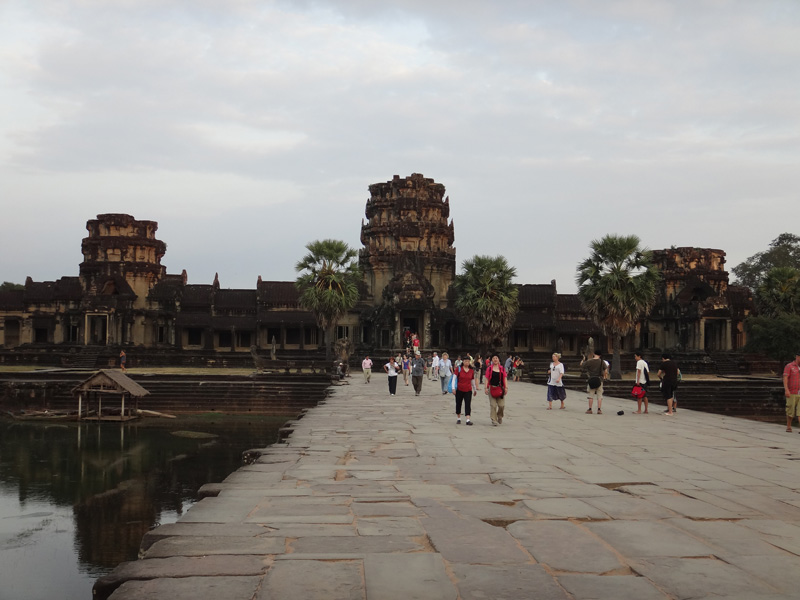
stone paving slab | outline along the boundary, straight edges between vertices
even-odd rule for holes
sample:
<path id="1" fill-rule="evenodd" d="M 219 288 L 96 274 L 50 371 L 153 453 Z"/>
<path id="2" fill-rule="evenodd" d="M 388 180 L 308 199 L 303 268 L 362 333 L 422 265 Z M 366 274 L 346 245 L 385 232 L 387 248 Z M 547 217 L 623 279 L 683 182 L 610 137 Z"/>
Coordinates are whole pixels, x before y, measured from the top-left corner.
<path id="1" fill-rule="evenodd" d="M 420 398 L 404 385 L 391 400 L 379 378 L 366 386 L 336 385 L 325 401 L 291 424 L 293 432 L 285 441 L 260 450 L 257 460 L 218 483 L 204 486 L 204 497 L 175 522 L 147 533 L 141 547 L 142 560 L 124 564 L 97 582 L 95 597 L 119 599 L 213 597 L 240 600 L 283 598 L 450 599 L 654 600 L 713 597 L 731 600 L 784 600 L 797 595 L 800 558 L 800 436 L 783 435 L 782 426 L 682 410 L 675 418 L 630 414 L 632 400 L 606 397 L 603 415 L 587 415 L 579 394 L 568 396 L 567 410 L 546 411 L 544 387 L 513 382 L 502 426 L 489 425 L 487 400 L 479 394 L 473 403 L 473 427 L 455 424 L 453 396 L 442 396 L 437 383 L 424 384 Z"/>

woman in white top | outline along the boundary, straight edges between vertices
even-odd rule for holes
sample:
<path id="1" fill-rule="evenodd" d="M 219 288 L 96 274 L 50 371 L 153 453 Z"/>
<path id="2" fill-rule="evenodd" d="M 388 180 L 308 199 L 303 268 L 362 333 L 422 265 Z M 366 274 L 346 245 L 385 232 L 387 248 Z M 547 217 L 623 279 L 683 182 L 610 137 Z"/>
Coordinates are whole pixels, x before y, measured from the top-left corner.
<path id="1" fill-rule="evenodd" d="M 560 400 L 561 403 L 560 410 L 565 408 L 564 402 L 566 398 L 566 392 L 562 380 L 565 371 L 564 366 L 560 361 L 560 353 L 552 353 L 552 362 L 548 371 L 547 401 L 548 405 L 547 409 L 552 410 L 552 400 Z"/>
<path id="2" fill-rule="evenodd" d="M 393 396 L 395 395 L 397 386 L 397 378 L 399 366 L 395 361 L 394 357 L 390 357 L 388 363 L 384 365 L 384 370 L 388 375 L 388 383 L 390 395 Z"/>

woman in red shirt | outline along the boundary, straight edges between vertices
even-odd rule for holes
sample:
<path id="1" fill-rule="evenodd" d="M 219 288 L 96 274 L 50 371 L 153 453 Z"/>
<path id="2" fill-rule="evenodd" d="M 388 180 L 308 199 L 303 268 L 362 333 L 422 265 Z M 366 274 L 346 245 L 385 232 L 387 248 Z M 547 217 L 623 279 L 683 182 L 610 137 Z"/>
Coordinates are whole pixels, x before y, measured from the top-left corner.
<path id="1" fill-rule="evenodd" d="M 461 366 L 455 369 L 454 377 L 458 378 L 455 393 L 457 424 L 461 424 L 461 412 L 462 400 L 464 404 L 464 411 L 466 420 L 465 424 L 469 426 L 473 425 L 470 419 L 471 411 L 471 401 L 473 392 L 478 392 L 475 383 L 475 372 L 471 366 L 471 360 L 468 355 L 462 362 Z"/>

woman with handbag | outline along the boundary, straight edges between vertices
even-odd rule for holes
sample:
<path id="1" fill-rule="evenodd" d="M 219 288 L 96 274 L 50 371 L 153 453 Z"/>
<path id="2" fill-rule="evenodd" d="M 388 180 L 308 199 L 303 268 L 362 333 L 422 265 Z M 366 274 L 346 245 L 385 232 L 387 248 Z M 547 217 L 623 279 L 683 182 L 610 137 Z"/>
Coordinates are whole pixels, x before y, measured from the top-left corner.
<path id="1" fill-rule="evenodd" d="M 493 425 L 496 426 L 502 423 L 505 404 L 505 397 L 508 391 L 506 370 L 501 363 L 498 355 L 494 354 L 491 359 L 491 363 L 486 372 L 486 382 L 485 393 L 489 396 L 490 404 L 490 417 Z"/>

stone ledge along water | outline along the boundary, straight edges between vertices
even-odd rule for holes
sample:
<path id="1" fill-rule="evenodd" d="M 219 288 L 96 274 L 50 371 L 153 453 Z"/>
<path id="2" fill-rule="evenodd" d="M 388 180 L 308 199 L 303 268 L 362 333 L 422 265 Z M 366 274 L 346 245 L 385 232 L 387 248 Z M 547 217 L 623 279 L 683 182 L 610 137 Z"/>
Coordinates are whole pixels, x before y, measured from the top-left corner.
<path id="1" fill-rule="evenodd" d="M 442 396 L 438 382 L 425 382 L 421 397 L 402 384 L 393 398 L 378 376 L 369 385 L 355 378 L 334 388 L 325 401 L 289 426 L 293 431 L 284 442 L 257 451 L 255 460 L 214 487 L 176 523 L 159 527 L 144 536 L 139 561 L 125 563 L 95 583 L 95 598 L 122 600 L 150 598 L 303 599 L 443 599 L 506 598 L 574 599 L 605 598 L 640 600 L 697 597 L 795 599 L 800 579 L 800 435 L 786 433 L 783 426 L 682 409 L 671 418 L 651 403 L 651 414 L 633 414 L 635 400 L 606 397 L 602 414 L 586 414 L 585 395 L 569 390 L 565 410 L 546 410 L 544 386 L 511 382 L 503 424 L 491 426 L 487 397 L 480 391 L 472 404 L 472 427 L 456 423 L 453 395 Z"/>

